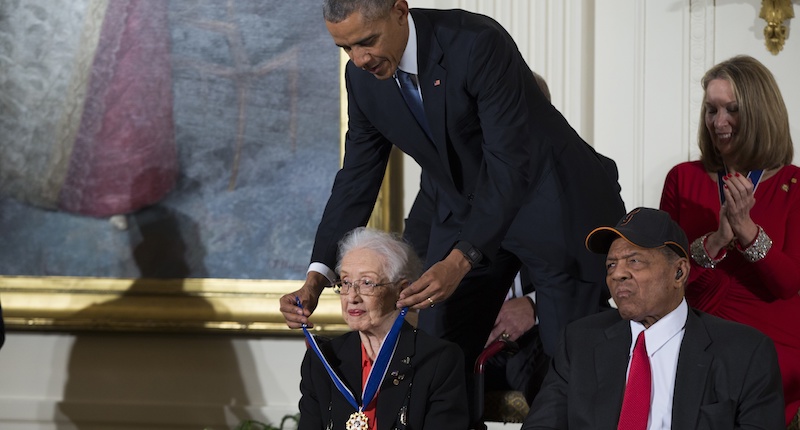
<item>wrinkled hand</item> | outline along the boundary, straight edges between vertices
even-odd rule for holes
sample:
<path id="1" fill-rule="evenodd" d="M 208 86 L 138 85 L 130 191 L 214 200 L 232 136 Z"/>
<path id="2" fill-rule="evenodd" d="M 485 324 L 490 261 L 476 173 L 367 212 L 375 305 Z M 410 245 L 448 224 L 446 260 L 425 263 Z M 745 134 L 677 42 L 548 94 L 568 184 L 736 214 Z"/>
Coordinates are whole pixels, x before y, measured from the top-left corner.
<path id="1" fill-rule="evenodd" d="M 313 324 L 309 322 L 309 318 L 317 306 L 319 297 L 328 281 L 322 274 L 315 272 L 309 272 L 305 283 L 299 290 L 282 296 L 279 301 L 280 305 L 280 310 L 290 328 L 301 328 L 303 324 L 307 324 L 307 327 L 313 327 Z M 302 308 L 298 307 L 296 303 L 298 297 L 302 304 Z"/>
<path id="2" fill-rule="evenodd" d="M 452 295 L 462 279 L 471 269 L 471 265 L 460 251 L 454 249 L 445 259 L 435 264 L 429 269 L 417 280 L 400 292 L 397 308 L 409 307 L 415 309 L 425 309 L 443 301 Z"/>
<path id="3" fill-rule="evenodd" d="M 519 297 L 505 301 L 502 306 L 485 346 L 499 339 L 504 333 L 508 334 L 508 340 L 515 341 L 535 325 L 535 312 L 531 305 L 531 303 L 527 297 Z"/>
<path id="4" fill-rule="evenodd" d="M 748 244 L 754 239 L 758 232 L 758 228 L 749 215 L 755 203 L 754 192 L 754 185 L 750 179 L 736 172 L 731 172 L 725 181 L 724 193 L 726 202 L 725 205 L 725 216 L 733 233 L 741 244 Z"/>

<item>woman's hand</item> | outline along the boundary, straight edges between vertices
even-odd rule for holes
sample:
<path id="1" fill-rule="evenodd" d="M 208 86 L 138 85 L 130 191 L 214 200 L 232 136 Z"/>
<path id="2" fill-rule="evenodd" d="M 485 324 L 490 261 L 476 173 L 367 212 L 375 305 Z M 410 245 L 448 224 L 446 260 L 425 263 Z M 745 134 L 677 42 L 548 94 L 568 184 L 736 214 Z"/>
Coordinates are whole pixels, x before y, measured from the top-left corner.
<path id="1" fill-rule="evenodd" d="M 710 258 L 715 259 L 719 258 L 721 251 L 731 243 L 735 236 L 732 230 L 726 214 L 727 210 L 727 204 L 723 204 L 720 210 L 719 219 L 719 225 L 717 231 L 711 233 L 707 237 L 704 247 Z"/>
<path id="2" fill-rule="evenodd" d="M 758 227 L 752 220 L 750 216 L 750 212 L 755 203 L 754 192 L 754 185 L 750 179 L 734 171 L 724 178 L 725 187 L 724 188 L 725 202 L 724 209 L 725 217 L 734 235 L 742 246 L 745 246 L 753 241 L 758 233 Z M 722 221 L 722 211 L 720 215 Z"/>

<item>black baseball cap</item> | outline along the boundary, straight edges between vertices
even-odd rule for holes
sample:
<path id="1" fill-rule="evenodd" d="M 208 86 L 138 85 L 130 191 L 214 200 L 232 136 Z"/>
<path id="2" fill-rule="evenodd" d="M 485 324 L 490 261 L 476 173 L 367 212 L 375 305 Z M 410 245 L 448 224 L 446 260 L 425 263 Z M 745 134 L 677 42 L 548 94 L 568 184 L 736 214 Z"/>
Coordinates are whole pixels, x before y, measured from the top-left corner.
<path id="1" fill-rule="evenodd" d="M 643 207 L 638 207 L 627 214 L 613 227 L 599 227 L 592 231 L 587 237 L 585 242 L 586 248 L 592 252 L 600 254 L 607 254 L 613 241 L 620 237 L 637 246 L 650 249 L 654 248 L 669 247 L 681 257 L 689 258 L 688 249 L 689 249 L 687 236 L 678 224 L 674 222 L 668 213 L 660 210 Z"/>

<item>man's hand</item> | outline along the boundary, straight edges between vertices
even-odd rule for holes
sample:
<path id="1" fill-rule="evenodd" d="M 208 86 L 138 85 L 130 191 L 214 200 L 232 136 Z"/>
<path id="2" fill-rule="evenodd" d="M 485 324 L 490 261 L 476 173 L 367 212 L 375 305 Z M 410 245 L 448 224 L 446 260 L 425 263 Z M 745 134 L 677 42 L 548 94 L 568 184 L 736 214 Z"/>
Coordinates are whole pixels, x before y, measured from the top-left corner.
<path id="1" fill-rule="evenodd" d="M 454 249 L 445 259 L 435 264 L 418 279 L 401 292 L 397 307 L 401 308 L 407 306 L 414 309 L 424 309 L 432 307 L 450 297 L 466 274 L 471 270 L 471 265 L 460 251 Z"/>
<path id="2" fill-rule="evenodd" d="M 506 301 L 502 306 L 485 346 L 487 346 L 502 336 L 504 333 L 508 335 L 507 340 L 515 341 L 535 325 L 535 311 L 529 298 L 525 297 L 518 297 Z"/>
<path id="3" fill-rule="evenodd" d="M 309 318 L 317 306 L 319 297 L 325 287 L 329 282 L 325 276 L 317 272 L 312 271 L 308 273 L 307 278 L 304 284 L 299 290 L 282 296 L 279 301 L 280 305 L 280 310 L 290 328 L 301 328 L 303 324 L 307 324 L 307 327 L 313 327 L 313 324 L 309 322 Z M 303 307 L 301 308 L 297 306 L 296 302 L 299 297 Z"/>

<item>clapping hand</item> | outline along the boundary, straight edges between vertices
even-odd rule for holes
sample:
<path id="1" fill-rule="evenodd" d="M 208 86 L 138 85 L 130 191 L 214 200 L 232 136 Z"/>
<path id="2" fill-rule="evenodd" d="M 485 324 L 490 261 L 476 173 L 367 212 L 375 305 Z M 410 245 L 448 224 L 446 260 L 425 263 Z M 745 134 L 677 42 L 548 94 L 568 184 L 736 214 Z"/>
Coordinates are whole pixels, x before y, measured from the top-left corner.
<path id="1" fill-rule="evenodd" d="M 739 243 L 745 245 L 751 242 L 755 238 L 758 233 L 758 228 L 749 215 L 755 203 L 754 192 L 754 186 L 751 180 L 737 172 L 733 171 L 724 178 L 724 185 L 723 190 L 725 198 L 725 203 L 721 211 L 720 216 L 721 220 L 720 227 L 723 228 L 723 213 L 733 235 L 738 239 Z"/>

